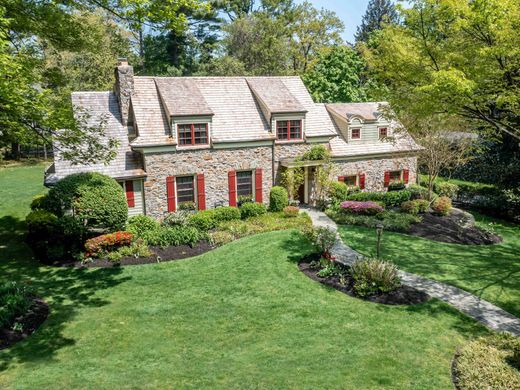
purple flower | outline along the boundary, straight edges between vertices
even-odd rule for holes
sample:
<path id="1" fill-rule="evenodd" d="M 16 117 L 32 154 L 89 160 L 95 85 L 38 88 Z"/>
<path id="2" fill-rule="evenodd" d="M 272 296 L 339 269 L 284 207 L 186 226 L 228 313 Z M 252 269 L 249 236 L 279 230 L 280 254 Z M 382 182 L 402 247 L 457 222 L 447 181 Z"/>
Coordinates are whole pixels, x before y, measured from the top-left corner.
<path id="1" fill-rule="evenodd" d="M 383 207 L 376 203 L 371 201 L 345 201 L 340 204 L 341 209 L 345 211 L 350 213 L 361 214 L 376 214 L 385 210 Z"/>

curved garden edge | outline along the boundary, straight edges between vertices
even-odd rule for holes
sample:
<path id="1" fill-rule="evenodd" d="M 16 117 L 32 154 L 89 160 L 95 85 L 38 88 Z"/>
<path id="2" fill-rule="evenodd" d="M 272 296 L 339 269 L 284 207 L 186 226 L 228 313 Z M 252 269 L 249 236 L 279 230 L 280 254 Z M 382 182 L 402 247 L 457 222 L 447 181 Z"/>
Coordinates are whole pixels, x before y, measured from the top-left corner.
<path id="1" fill-rule="evenodd" d="M 50 314 L 50 309 L 48 304 L 39 297 L 33 296 L 31 298 L 33 302 L 28 311 L 13 320 L 13 324 L 18 323 L 22 325 L 22 330 L 20 331 L 7 328 L 0 329 L 0 350 L 8 348 L 31 335 L 43 324 Z"/>
<path id="2" fill-rule="evenodd" d="M 425 303 L 432 298 L 429 295 L 413 287 L 402 284 L 394 291 L 387 293 L 383 293 L 362 297 L 356 294 L 353 289 L 353 281 L 351 277 L 348 277 L 345 285 L 340 284 L 338 277 L 321 277 L 316 274 L 315 270 L 309 266 L 311 260 L 319 260 L 320 255 L 315 253 L 315 256 L 311 255 L 302 258 L 298 263 L 299 270 L 312 280 L 341 292 L 354 298 L 360 299 L 364 301 L 388 305 L 413 305 Z"/>
<path id="3" fill-rule="evenodd" d="M 440 282 L 400 270 L 399 274 L 403 283 L 423 291 L 432 297 L 444 301 L 475 320 L 496 331 L 507 332 L 516 336 L 520 336 L 520 319 L 495 305 L 457 287 Z M 343 243 L 338 233 L 336 244 L 331 252 L 337 261 L 345 265 L 351 265 L 354 261 L 363 257 L 362 255 Z M 313 225 L 320 227 L 325 227 L 337 231 L 337 224 L 323 212 L 313 209 L 306 210 L 312 221 Z"/>

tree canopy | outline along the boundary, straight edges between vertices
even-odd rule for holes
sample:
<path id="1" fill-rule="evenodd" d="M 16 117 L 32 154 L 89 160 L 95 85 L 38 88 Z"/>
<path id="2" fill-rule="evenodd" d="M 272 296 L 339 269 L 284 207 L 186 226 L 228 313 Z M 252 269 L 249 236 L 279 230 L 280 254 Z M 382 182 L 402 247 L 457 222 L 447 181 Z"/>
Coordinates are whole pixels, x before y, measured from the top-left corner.
<path id="1" fill-rule="evenodd" d="M 380 30 L 387 24 L 394 24 L 399 22 L 399 15 L 395 6 L 391 0 L 370 0 L 368 4 L 367 9 L 362 19 L 361 25 L 357 27 L 357 30 L 355 36 L 356 41 L 368 41 L 371 33 L 375 31 Z"/>
<path id="2" fill-rule="evenodd" d="M 500 137 L 506 135 L 520 140 L 520 88 L 520 3 L 515 0 L 478 0 L 467 2 L 448 0 L 413 0 L 411 8 L 402 10 L 403 25 L 389 25 L 373 37 L 364 50 L 369 65 L 378 79 L 389 87 L 390 92 L 389 98 L 395 109 L 423 117 L 430 115 L 456 115 L 465 119 L 468 125 Z"/>

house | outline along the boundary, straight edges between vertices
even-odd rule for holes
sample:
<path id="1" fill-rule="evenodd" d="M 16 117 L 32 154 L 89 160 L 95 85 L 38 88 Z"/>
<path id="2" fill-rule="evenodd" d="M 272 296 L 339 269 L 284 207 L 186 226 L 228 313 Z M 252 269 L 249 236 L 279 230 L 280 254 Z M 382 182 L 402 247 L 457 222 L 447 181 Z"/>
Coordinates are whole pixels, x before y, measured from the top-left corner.
<path id="1" fill-rule="evenodd" d="M 133 68 L 124 60 L 120 60 L 115 71 L 116 81 L 114 91 L 98 92 L 73 92 L 72 101 L 76 112 L 88 112 L 91 123 L 105 123 L 107 136 L 121 140 L 117 155 L 109 165 L 99 164 L 74 166 L 60 158 L 60 151 L 56 148 L 54 164 L 46 170 L 45 184 L 49 186 L 72 172 L 97 171 L 113 177 L 120 182 L 126 192 L 130 215 L 145 213 L 158 218 L 177 210 L 181 203 L 191 201 L 200 209 L 236 204 L 239 196 L 248 196 L 259 202 L 268 202 L 269 189 L 279 181 L 282 170 L 294 167 L 296 158 L 316 144 L 325 145 L 331 152 L 338 180 L 372 191 L 384 190 L 391 181 L 415 182 L 419 147 L 408 134 L 394 131 L 395 125 L 381 114 L 381 103 L 358 103 L 324 104 L 315 103 L 299 77 L 156 77 L 134 76 Z M 306 203 L 313 200 L 312 178 L 318 161 L 304 161 L 305 182 L 300 191 L 300 201 Z"/>

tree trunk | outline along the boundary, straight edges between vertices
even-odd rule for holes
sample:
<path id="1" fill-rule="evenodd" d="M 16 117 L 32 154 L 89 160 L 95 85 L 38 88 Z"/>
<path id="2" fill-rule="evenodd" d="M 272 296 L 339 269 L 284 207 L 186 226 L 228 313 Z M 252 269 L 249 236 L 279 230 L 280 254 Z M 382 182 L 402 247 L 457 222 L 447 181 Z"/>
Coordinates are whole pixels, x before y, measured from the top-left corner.
<path id="1" fill-rule="evenodd" d="M 11 146 L 12 150 L 11 152 L 13 160 L 19 160 L 20 158 L 20 144 L 15 142 L 13 142 Z"/>

